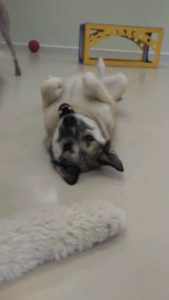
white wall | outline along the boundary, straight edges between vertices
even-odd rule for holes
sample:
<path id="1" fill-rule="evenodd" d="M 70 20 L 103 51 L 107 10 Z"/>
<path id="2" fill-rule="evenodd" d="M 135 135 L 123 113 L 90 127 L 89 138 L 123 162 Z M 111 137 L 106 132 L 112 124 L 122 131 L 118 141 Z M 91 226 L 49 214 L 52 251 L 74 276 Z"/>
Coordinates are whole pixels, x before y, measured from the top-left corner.
<path id="1" fill-rule="evenodd" d="M 163 45 L 163 51 L 169 52 L 169 16 L 169 0 L 97 0 L 7 0 L 7 3 L 11 18 L 11 29 L 13 41 L 18 42 L 27 42 L 31 39 L 34 38 L 45 44 L 55 45 L 78 46 L 79 32 L 79 24 L 85 22 L 92 22 L 116 24 L 120 24 L 165 27 L 165 37 Z M 116 44 L 116 48 L 129 48 L 128 44 L 117 42 Z"/>

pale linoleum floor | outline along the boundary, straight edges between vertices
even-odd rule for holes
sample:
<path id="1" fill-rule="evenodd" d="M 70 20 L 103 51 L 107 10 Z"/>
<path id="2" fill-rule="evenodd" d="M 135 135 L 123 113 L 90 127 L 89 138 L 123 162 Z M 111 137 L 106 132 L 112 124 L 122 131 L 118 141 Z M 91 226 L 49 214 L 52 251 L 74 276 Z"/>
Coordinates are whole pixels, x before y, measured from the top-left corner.
<path id="1" fill-rule="evenodd" d="M 93 201 L 110 199 L 126 211 L 128 221 L 126 234 L 97 248 L 65 260 L 58 264 L 45 265 L 19 280 L 1 288 L 0 293 L 0 300 L 55 300 L 100 300 L 104 299 L 125 300 L 169 300 L 169 179 L 168 175 L 169 161 L 169 68 L 164 62 L 159 69 L 126 69 L 108 68 L 108 73 L 115 72 L 121 70 L 126 74 L 129 80 L 129 86 L 122 102 L 118 103 L 117 114 L 117 127 L 115 139 L 115 148 L 122 159 L 125 167 L 124 175 L 119 174 L 109 168 L 84 174 L 82 174 L 77 185 L 70 187 L 53 171 L 43 144 L 44 133 L 41 101 L 39 89 L 42 80 L 50 74 L 60 76 L 69 75 L 78 71 L 83 68 L 78 65 L 76 56 L 46 51 L 42 51 L 36 56 L 31 56 L 27 51 L 18 51 L 23 74 L 21 78 L 14 78 L 12 64 L 6 52 L 2 52 L 0 56 L 0 218 L 10 217 L 27 209 L 44 203 L 84 201 L 89 198 Z M 85 67 L 86 70 L 94 70 L 94 67 Z"/>

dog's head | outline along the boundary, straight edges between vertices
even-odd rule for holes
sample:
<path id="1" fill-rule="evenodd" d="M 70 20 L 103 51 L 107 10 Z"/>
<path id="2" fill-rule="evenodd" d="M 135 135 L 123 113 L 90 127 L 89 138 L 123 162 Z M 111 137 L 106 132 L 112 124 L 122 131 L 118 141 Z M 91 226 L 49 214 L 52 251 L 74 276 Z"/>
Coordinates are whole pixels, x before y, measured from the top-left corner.
<path id="1" fill-rule="evenodd" d="M 67 104 L 63 104 L 59 109 L 59 114 L 60 120 L 56 129 L 53 136 L 50 149 L 51 161 L 54 166 L 67 183 L 72 184 L 76 183 L 81 172 L 87 171 L 98 167 L 102 165 L 109 165 L 120 171 L 123 171 L 123 167 L 122 163 L 115 152 L 111 150 L 111 145 L 110 141 L 106 141 L 102 134 L 101 130 L 96 122 L 80 114 L 76 114 L 72 108 L 72 107 Z"/>

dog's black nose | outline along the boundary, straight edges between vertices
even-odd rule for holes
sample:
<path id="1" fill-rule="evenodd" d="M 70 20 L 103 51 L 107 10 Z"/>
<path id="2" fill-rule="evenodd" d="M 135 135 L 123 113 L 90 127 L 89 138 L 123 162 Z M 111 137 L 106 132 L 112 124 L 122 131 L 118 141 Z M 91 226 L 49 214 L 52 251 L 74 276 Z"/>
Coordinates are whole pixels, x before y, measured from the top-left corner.
<path id="1" fill-rule="evenodd" d="M 65 127 L 71 127 L 75 125 L 76 123 L 76 118 L 72 115 L 68 115 L 64 117 L 63 123 Z"/>
<path id="2" fill-rule="evenodd" d="M 74 112 L 74 111 L 70 105 L 66 103 L 63 103 L 59 108 L 58 113 L 59 111 L 59 117 L 61 118 L 68 114 L 73 114 Z"/>

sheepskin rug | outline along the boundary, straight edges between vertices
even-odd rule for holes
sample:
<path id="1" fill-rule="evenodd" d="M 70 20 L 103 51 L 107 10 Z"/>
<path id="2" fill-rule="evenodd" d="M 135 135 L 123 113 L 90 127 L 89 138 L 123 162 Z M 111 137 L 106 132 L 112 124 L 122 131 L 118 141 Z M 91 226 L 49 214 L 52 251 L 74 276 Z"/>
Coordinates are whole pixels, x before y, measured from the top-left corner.
<path id="1" fill-rule="evenodd" d="M 94 202 L 85 202 L 68 206 L 62 205 L 52 205 L 31 211 L 27 212 L 12 219 L 2 219 L 0 222 L 0 284 L 13 280 L 20 277 L 30 271 L 46 262 L 56 261 L 57 262 L 70 255 L 86 250 L 115 236 L 121 232 L 125 226 L 125 215 L 123 211 L 117 208 L 110 202 Z"/>

